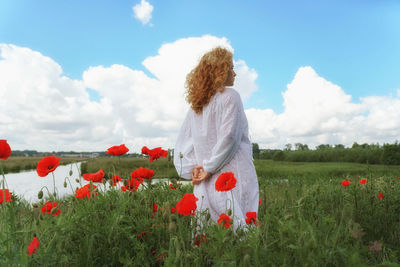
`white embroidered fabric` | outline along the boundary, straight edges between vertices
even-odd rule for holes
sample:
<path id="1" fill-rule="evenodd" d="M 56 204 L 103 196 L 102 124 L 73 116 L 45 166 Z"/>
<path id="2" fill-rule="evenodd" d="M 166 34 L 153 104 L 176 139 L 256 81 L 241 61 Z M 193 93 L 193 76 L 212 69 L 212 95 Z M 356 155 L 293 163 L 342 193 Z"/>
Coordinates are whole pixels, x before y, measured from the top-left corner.
<path id="1" fill-rule="evenodd" d="M 248 124 L 240 96 L 233 88 L 227 88 L 222 92 L 217 92 L 203 109 L 202 114 L 196 114 L 193 110 L 189 109 L 178 136 L 174 152 L 174 164 L 178 173 L 182 178 L 191 179 L 193 167 L 202 166 L 205 171 L 213 173 L 211 178 L 194 187 L 194 195 L 198 198 L 197 205 L 197 212 L 208 209 L 212 219 L 217 221 L 221 213 L 226 213 L 227 209 L 231 209 L 234 217 L 234 227 L 245 225 L 246 212 L 258 212 L 259 191 L 258 182 L 252 156 L 252 145 L 248 136 Z M 215 183 L 220 174 L 226 172 L 233 172 L 237 180 L 236 187 L 230 192 L 219 192 L 215 190 Z"/>

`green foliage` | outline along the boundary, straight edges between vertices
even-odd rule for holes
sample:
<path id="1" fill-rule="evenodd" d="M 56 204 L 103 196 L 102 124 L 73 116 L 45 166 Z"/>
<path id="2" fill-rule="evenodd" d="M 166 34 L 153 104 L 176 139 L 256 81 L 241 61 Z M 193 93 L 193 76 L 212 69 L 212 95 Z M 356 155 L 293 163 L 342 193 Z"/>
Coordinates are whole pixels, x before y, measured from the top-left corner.
<path id="1" fill-rule="evenodd" d="M 396 142 L 395 144 L 385 144 L 383 147 L 383 149 L 382 160 L 384 164 L 393 165 L 400 165 L 400 144 Z"/>
<path id="2" fill-rule="evenodd" d="M 71 196 L 58 200 L 61 214 L 57 216 L 39 212 L 44 201 L 34 208 L 25 201 L 14 196 L 13 201 L 0 204 L 0 266 L 17 265 L 30 266 L 181 266 L 392 266 L 400 261 L 400 204 L 400 182 L 397 178 L 400 171 L 398 167 L 375 166 L 359 164 L 276 162 L 269 160 L 258 160 L 255 165 L 259 178 L 261 203 L 258 213 L 259 226 L 240 228 L 236 231 L 219 226 L 204 213 L 194 217 L 171 214 L 171 209 L 185 193 L 194 191 L 192 185 L 182 186 L 175 190 L 170 189 L 167 184 L 159 183 L 153 185 L 146 183 L 144 188 L 135 193 L 113 189 L 89 199 L 77 199 Z M 37 253 L 27 257 L 27 247 L 36 233 L 40 243 Z M 98 168 L 98 164 L 118 164 L 118 159 L 108 158 L 106 162 L 99 159 L 88 162 L 88 168 Z M 136 169 L 133 158 L 131 162 L 121 160 L 121 173 Z M 193 241 L 195 235 L 200 233 L 206 235 L 206 242 L 196 246 Z M 161 171 L 168 170 L 162 161 L 156 161 L 159 166 L 151 165 Z M 340 184 L 344 176 L 351 184 L 345 187 Z M 367 180 L 366 184 L 359 183 L 361 173 Z M 152 207 L 155 202 L 159 209 L 154 213 Z M 376 198 L 379 193 L 385 196 L 381 199 Z M 120 167 L 115 165 L 118 173 Z"/>

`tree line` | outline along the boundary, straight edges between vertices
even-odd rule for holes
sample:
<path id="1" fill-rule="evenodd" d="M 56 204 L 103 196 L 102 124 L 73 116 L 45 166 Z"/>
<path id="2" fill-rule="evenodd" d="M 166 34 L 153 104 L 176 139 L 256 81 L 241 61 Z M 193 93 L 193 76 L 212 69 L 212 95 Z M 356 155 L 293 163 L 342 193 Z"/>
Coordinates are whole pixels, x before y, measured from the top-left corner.
<path id="1" fill-rule="evenodd" d="M 394 144 L 385 144 L 381 145 L 377 144 L 359 144 L 355 141 L 352 146 L 347 148 L 341 144 L 334 145 L 326 144 L 321 144 L 314 149 L 310 149 L 307 144 L 297 143 L 292 146 L 292 144 L 286 144 L 284 149 L 260 149 L 257 143 L 252 143 L 253 151 L 253 157 L 256 159 L 271 159 L 275 161 L 306 162 L 350 162 L 375 164 L 400 165 L 400 144 L 397 140 Z"/>

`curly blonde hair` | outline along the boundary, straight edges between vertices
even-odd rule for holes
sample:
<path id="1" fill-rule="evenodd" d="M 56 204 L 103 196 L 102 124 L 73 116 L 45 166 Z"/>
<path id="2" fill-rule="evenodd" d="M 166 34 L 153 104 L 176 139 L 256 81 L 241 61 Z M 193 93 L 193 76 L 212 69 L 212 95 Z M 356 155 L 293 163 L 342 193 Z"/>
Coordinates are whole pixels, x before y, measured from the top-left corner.
<path id="1" fill-rule="evenodd" d="M 191 106 L 195 113 L 200 114 L 204 106 L 208 104 L 212 96 L 218 91 L 223 92 L 225 88 L 224 87 L 229 72 L 233 65 L 233 54 L 225 48 L 217 47 L 203 55 L 198 65 L 187 75 L 185 87 L 187 88 L 186 100 Z"/>

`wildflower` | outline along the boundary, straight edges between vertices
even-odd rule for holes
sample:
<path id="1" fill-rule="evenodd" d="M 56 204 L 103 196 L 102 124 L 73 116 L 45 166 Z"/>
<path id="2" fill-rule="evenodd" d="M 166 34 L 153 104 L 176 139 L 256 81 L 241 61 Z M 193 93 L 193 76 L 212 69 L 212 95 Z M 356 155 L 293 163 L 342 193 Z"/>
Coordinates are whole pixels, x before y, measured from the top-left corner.
<path id="1" fill-rule="evenodd" d="M 176 211 L 180 214 L 185 216 L 190 215 L 194 216 L 194 213 L 197 208 L 196 201 L 198 201 L 198 198 L 192 193 L 185 193 L 185 194 L 182 198 L 176 205 Z"/>
<path id="2" fill-rule="evenodd" d="M 147 179 L 150 180 L 154 175 L 154 171 L 150 169 L 146 169 L 146 168 L 141 167 L 135 170 L 131 173 L 131 177 L 132 179 L 137 178 Z"/>
<path id="3" fill-rule="evenodd" d="M 262 203 L 262 200 L 259 200 L 259 205 L 263 204 Z"/>
<path id="4" fill-rule="evenodd" d="M 112 180 L 113 184 L 113 186 L 116 186 L 117 183 L 121 181 L 121 177 L 117 176 L 118 175 L 113 174 Z"/>
<path id="5" fill-rule="evenodd" d="M 252 224 L 256 225 L 256 226 L 260 224 L 257 220 L 257 213 L 255 212 L 247 212 L 246 215 L 247 218 L 245 220 L 247 225 Z"/>
<path id="6" fill-rule="evenodd" d="M 143 238 L 146 234 L 150 234 L 150 232 L 144 231 L 142 232 L 139 234 L 138 233 L 138 237 L 137 235 L 138 239 L 143 239 Z"/>
<path id="7" fill-rule="evenodd" d="M 233 172 L 224 172 L 226 173 L 222 173 L 217 179 L 215 185 L 215 190 L 218 191 L 228 191 L 234 188 L 236 184 L 237 181 L 235 177 L 234 176 Z"/>
<path id="8" fill-rule="evenodd" d="M 153 213 L 155 213 L 158 209 L 158 207 L 156 203 L 153 203 Z"/>
<path id="9" fill-rule="evenodd" d="M 103 176 L 104 178 L 105 174 L 101 168 L 98 172 L 94 173 L 87 173 L 83 174 L 83 179 L 88 180 L 86 181 L 99 182 L 101 183 L 103 180 Z"/>
<path id="10" fill-rule="evenodd" d="M 139 177 L 137 178 L 132 178 L 129 180 L 127 180 L 126 186 L 122 186 L 121 189 L 124 191 L 128 190 L 134 192 L 136 192 L 138 188 L 143 181 L 143 179 Z"/>
<path id="11" fill-rule="evenodd" d="M 224 213 L 222 213 L 217 221 L 217 222 L 219 225 L 223 225 L 225 228 L 229 228 L 231 225 L 231 218 L 227 215 Z"/>
<path id="12" fill-rule="evenodd" d="M 96 186 L 91 184 L 86 184 L 86 185 L 76 190 L 75 196 L 78 198 L 82 199 L 86 197 L 89 198 L 94 195 L 95 195 L 99 194 L 93 189 L 96 189 Z"/>
<path id="13" fill-rule="evenodd" d="M 39 162 L 37 165 L 37 172 L 40 177 L 44 177 L 48 175 L 49 173 L 54 171 L 59 165 L 60 158 L 58 158 L 54 156 L 48 156 L 39 161 Z"/>
<path id="14" fill-rule="evenodd" d="M 7 202 L 12 201 L 12 196 L 8 189 L 0 189 L 0 204 L 4 203 L 3 202 Z M 5 201 L 4 200 L 5 197 Z"/>
<path id="15" fill-rule="evenodd" d="M 127 153 L 130 150 L 124 145 L 126 144 L 122 144 L 119 146 L 113 146 L 107 149 L 107 150 L 106 154 L 117 156 L 123 155 Z"/>
<path id="16" fill-rule="evenodd" d="M 369 251 L 375 252 L 377 253 L 381 251 L 382 249 L 382 243 L 381 243 L 377 241 L 373 241 L 375 242 L 370 241 L 369 244 Z"/>
<path id="17" fill-rule="evenodd" d="M 177 211 L 176 210 L 173 206 L 171 209 L 171 214 L 173 214 Z"/>
<path id="18" fill-rule="evenodd" d="M 384 198 L 384 195 L 381 193 L 380 192 L 377 196 L 378 199 L 380 200 Z"/>
<path id="19" fill-rule="evenodd" d="M 341 184 L 342 184 L 343 187 L 345 187 L 349 185 L 350 183 L 351 182 L 347 180 L 343 180 Z"/>
<path id="20" fill-rule="evenodd" d="M 0 159 L 6 160 L 11 154 L 11 149 L 9 145 L 6 140 L 0 140 Z"/>
<path id="21" fill-rule="evenodd" d="M 364 178 L 363 178 L 361 179 L 360 179 L 359 183 L 364 184 L 368 181 Z"/>
<path id="22" fill-rule="evenodd" d="M 149 155 L 150 157 L 150 162 L 152 162 L 156 159 L 160 158 L 161 157 L 166 157 L 168 156 L 168 152 L 167 150 L 163 150 L 161 147 L 153 148 L 155 149 L 150 149 L 145 146 L 142 149 L 142 154 Z"/>
<path id="23" fill-rule="evenodd" d="M 44 206 L 41 208 L 41 212 L 43 213 L 47 213 L 53 215 L 60 215 L 61 211 L 61 210 L 58 209 L 58 202 L 46 202 Z"/>
<path id="24" fill-rule="evenodd" d="M 28 246 L 28 256 L 33 255 L 31 254 L 36 253 L 37 249 L 39 245 L 40 244 L 38 239 L 37 238 L 35 234 L 34 237 L 32 241 Z"/>
<path id="25" fill-rule="evenodd" d="M 178 187 L 174 186 L 173 186 L 172 182 L 169 186 L 170 189 L 176 189 Z"/>
<path id="26" fill-rule="evenodd" d="M 203 234 L 199 234 L 195 236 L 194 244 L 197 246 L 200 246 L 201 243 L 205 243 L 206 241 L 206 236 Z"/>

